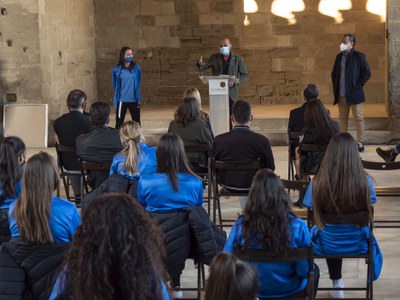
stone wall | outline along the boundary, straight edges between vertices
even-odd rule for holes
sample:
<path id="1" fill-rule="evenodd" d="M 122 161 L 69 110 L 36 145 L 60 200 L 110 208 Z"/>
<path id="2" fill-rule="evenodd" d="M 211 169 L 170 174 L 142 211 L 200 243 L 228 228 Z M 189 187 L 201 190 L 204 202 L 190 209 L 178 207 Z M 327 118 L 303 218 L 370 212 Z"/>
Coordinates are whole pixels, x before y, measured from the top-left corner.
<path id="1" fill-rule="evenodd" d="M 7 101 L 16 101 L 19 103 L 40 103 L 42 94 L 41 91 L 41 85 L 42 77 L 40 63 L 39 32 L 37 0 L 25 0 L 22 6 L 20 2 L 10 0 L 8 1 L 2 0 L 0 6 L 0 102 L 3 103 Z"/>
<path id="2" fill-rule="evenodd" d="M 223 0 L 95 0 L 96 48 L 98 91 L 99 99 L 110 101 L 112 97 L 111 78 L 111 68 L 116 64 L 119 49 L 123 46 L 127 45 L 136 49 L 135 57 L 140 64 L 143 72 L 142 97 L 145 104 L 168 104 L 177 103 L 185 87 L 192 86 L 199 88 L 203 96 L 203 101 L 207 103 L 207 87 L 201 84 L 197 78 L 199 74 L 195 65 L 201 54 L 206 57 L 218 50 L 219 40 L 226 35 L 232 40 L 233 51 L 243 56 L 250 76 L 248 81 L 239 88 L 239 96 L 250 100 L 254 103 L 297 103 L 305 84 L 313 82 L 320 86 L 323 102 L 330 103 L 332 99 L 330 73 L 343 33 L 355 33 L 358 38 L 356 48 L 365 53 L 372 70 L 372 77 L 365 87 L 368 103 L 385 103 L 385 24 L 380 22 L 380 17 L 365 11 L 366 0 L 352 0 L 353 6 L 352 11 L 342 11 L 344 23 L 335 25 L 333 19 L 318 13 L 318 0 L 304 0 L 306 10 L 296 14 L 297 24 L 289 25 L 285 19 L 272 15 L 270 9 L 272 0 L 257 0 L 259 11 L 254 14 L 248 14 L 251 26 L 244 26 L 243 1 Z"/>
<path id="3" fill-rule="evenodd" d="M 79 88 L 87 92 L 89 99 L 96 99 L 96 82 L 94 42 L 95 38 L 94 21 L 94 5 L 92 0 L 28 0 L 24 1 L 2 0 L 0 6 L 0 100 L 15 100 L 14 93 L 17 103 L 49 103 L 50 119 L 52 120 L 67 110 L 65 102 L 68 92 L 72 89 Z"/>
<path id="4" fill-rule="evenodd" d="M 53 120 L 63 113 L 67 111 L 66 100 L 69 91 L 73 89 L 81 89 L 87 93 L 89 102 L 97 98 L 96 81 L 95 50 L 94 5 L 92 0 L 38 0 L 39 14 L 40 54 L 42 77 L 42 95 L 44 103 L 49 103 L 50 119 Z"/>
<path id="5" fill-rule="evenodd" d="M 387 106 L 388 108 L 388 114 L 391 120 L 391 131 L 390 140 L 400 142 L 400 47 L 399 49 L 400 41 L 400 1 L 394 0 L 389 0 L 388 3 L 388 55 L 389 93 Z"/>

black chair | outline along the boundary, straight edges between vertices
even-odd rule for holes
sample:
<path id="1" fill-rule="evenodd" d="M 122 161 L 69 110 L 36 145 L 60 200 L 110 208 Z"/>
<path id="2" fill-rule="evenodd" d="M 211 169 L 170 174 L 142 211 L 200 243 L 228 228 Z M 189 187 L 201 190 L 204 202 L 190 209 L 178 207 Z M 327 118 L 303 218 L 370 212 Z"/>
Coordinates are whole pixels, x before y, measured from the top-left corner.
<path id="1" fill-rule="evenodd" d="M 242 260 L 247 261 L 252 261 L 266 263 L 275 263 L 292 262 L 302 260 L 307 260 L 309 265 L 308 280 L 305 295 L 303 299 L 307 299 L 311 300 L 314 299 L 314 260 L 313 249 L 312 244 L 308 247 L 293 249 L 289 249 L 285 255 L 275 256 L 277 255 L 271 255 L 268 251 L 262 250 L 245 249 L 239 246 L 235 246 L 234 252 L 237 257 Z"/>
<path id="2" fill-rule="evenodd" d="M 296 163 L 295 150 L 298 145 L 298 141 L 299 139 L 303 134 L 303 132 L 297 132 L 289 130 L 288 131 L 288 179 L 290 180 L 294 180 L 295 178 L 295 165 Z"/>
<path id="3" fill-rule="evenodd" d="M 186 145 L 184 146 L 186 154 L 192 153 L 201 154 L 205 156 L 207 160 L 207 167 L 202 170 L 198 170 L 200 166 L 196 165 L 197 168 L 193 168 L 195 174 L 202 178 L 204 187 L 207 185 L 207 201 L 203 201 L 207 203 L 207 211 L 209 216 L 211 213 L 211 208 L 212 186 L 211 166 L 212 148 L 212 144 L 200 144 L 198 145 Z"/>
<path id="4" fill-rule="evenodd" d="M 281 179 L 283 186 L 287 189 L 289 194 L 291 190 L 298 191 L 299 197 L 298 201 L 294 203 L 294 204 L 300 208 L 304 207 L 303 203 L 303 199 L 307 189 L 310 183 L 310 181 L 295 180 L 289 180 Z M 303 219 L 307 219 L 306 215 L 299 216 Z"/>
<path id="5" fill-rule="evenodd" d="M 220 197 L 223 196 L 231 197 L 232 196 L 247 196 L 251 187 L 245 188 L 237 188 L 225 185 L 223 181 L 219 177 L 220 171 L 226 172 L 253 171 L 254 175 L 261 167 L 260 158 L 255 161 L 247 163 L 239 162 L 232 162 L 220 161 L 213 159 L 211 161 L 212 176 L 213 190 L 214 197 L 213 198 L 213 221 L 216 225 L 216 213 L 218 209 L 219 227 L 230 227 L 237 220 L 226 219 L 222 219 L 222 214 L 221 210 Z M 225 226 L 224 223 L 229 223 Z"/>
<path id="6" fill-rule="evenodd" d="M 88 181 L 88 177 L 90 173 L 102 171 L 105 172 L 109 172 L 111 166 L 111 162 L 89 162 L 80 160 L 81 170 L 81 209 L 83 212 L 84 208 L 84 195 L 88 193 L 91 190 Z"/>
<path id="7" fill-rule="evenodd" d="M 372 161 L 362 160 L 362 164 L 365 169 L 370 170 L 383 171 L 400 170 L 400 162 L 376 162 Z M 375 190 L 377 197 L 400 197 L 400 184 L 395 186 L 375 186 Z M 400 219 L 394 220 L 387 219 L 385 220 L 376 220 L 375 218 L 374 223 L 376 228 L 400 228 Z M 390 225 L 392 224 L 398 224 L 396 225 Z"/>
<path id="8" fill-rule="evenodd" d="M 366 285 L 364 286 L 359 286 L 342 288 L 324 287 L 318 287 L 318 290 L 327 291 L 339 290 L 348 291 L 365 291 L 365 297 L 359 298 L 345 298 L 348 299 L 362 299 L 373 300 L 373 246 L 373 209 L 372 212 L 366 211 L 351 213 L 343 214 L 339 216 L 338 214 L 329 214 L 325 213 L 321 214 L 321 218 L 322 218 L 325 224 L 343 225 L 346 224 L 354 224 L 358 226 L 358 224 L 367 224 L 369 232 L 368 246 L 368 250 L 366 254 L 350 255 L 318 255 L 314 254 L 314 258 L 323 259 L 364 259 L 369 268 L 367 268 Z"/>
<path id="9" fill-rule="evenodd" d="M 326 151 L 328 145 L 324 145 L 310 144 L 301 143 L 299 147 L 300 159 L 300 178 L 304 178 L 302 177 L 305 176 L 315 175 L 318 171 L 324 155 Z"/>
<path id="10" fill-rule="evenodd" d="M 78 202 L 80 199 L 80 197 L 73 196 L 70 194 L 71 182 L 72 177 L 78 178 L 81 176 L 81 172 L 79 168 L 79 163 L 78 159 L 76 155 L 76 151 L 75 147 L 71 147 L 63 145 L 56 143 L 55 147 L 57 155 L 57 161 L 60 172 L 60 176 L 62 180 L 65 190 L 66 196 L 69 201 L 73 201 Z M 59 186 L 57 192 L 58 196 L 60 195 Z M 74 160 L 76 160 L 76 164 L 74 164 Z"/>

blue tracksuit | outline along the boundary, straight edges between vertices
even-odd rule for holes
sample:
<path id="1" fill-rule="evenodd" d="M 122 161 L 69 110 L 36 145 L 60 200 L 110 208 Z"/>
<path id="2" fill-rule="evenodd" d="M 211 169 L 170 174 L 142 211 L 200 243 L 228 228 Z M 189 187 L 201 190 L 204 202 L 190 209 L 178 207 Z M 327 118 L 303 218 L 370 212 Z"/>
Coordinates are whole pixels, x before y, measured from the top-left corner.
<path id="1" fill-rule="evenodd" d="M 170 182 L 166 174 L 164 173 L 156 173 L 154 174 L 141 176 L 138 183 L 137 194 L 139 202 L 150 212 L 167 212 L 174 211 L 188 207 L 199 206 L 203 206 L 203 193 L 204 193 L 202 181 L 198 178 L 191 175 L 182 173 L 178 174 L 178 192 L 174 191 Z"/>
<path id="2" fill-rule="evenodd" d="M 307 284 L 308 270 L 308 262 L 303 260 L 292 263 L 266 263 L 247 261 L 257 270 L 259 281 L 259 289 L 257 296 L 261 298 L 281 298 L 290 296 L 304 290 Z M 290 240 L 291 246 L 293 249 L 309 246 L 311 240 L 309 231 L 305 222 L 294 215 L 290 214 L 288 218 L 290 222 Z M 244 219 L 241 215 L 234 224 L 227 240 L 224 250 L 226 252 L 233 253 L 235 245 L 244 245 L 244 239 L 242 233 L 242 224 Z M 254 249 L 262 249 L 258 241 L 256 239 L 250 241 L 249 248 Z"/>
<path id="3" fill-rule="evenodd" d="M 139 150 L 138 154 L 137 163 L 137 167 L 139 174 L 131 174 L 133 175 L 128 174 L 125 167 L 125 163 L 127 156 L 124 154 L 119 153 L 114 156 L 112 164 L 110 168 L 110 175 L 114 174 L 118 174 L 132 180 L 139 180 L 140 175 L 147 175 L 152 174 L 156 172 L 157 165 L 156 154 L 156 149 L 144 143 L 139 142 L 138 146 Z"/>

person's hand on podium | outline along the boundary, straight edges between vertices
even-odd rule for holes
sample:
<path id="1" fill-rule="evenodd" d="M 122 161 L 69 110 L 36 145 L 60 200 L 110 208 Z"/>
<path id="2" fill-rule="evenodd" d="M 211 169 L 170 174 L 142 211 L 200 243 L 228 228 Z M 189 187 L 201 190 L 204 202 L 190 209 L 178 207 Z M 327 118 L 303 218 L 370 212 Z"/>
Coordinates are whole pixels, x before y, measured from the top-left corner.
<path id="1" fill-rule="evenodd" d="M 200 67 L 201 66 L 204 66 L 206 64 L 203 60 L 203 58 L 201 55 L 198 63 Z"/>
<path id="2" fill-rule="evenodd" d="M 230 86 L 228 87 L 232 87 L 236 84 L 234 82 L 230 81 L 229 81 L 228 85 Z"/>

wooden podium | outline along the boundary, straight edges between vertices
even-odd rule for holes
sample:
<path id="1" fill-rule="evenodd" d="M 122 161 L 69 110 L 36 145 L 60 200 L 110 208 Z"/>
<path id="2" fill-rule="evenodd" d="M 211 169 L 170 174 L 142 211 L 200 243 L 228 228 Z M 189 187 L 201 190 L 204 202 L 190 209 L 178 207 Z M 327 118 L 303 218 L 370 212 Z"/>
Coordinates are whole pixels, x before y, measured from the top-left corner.
<path id="1" fill-rule="evenodd" d="M 225 75 L 220 75 L 218 76 L 199 76 L 200 80 L 205 84 L 209 84 L 209 100 L 210 120 L 214 136 L 227 132 L 229 132 L 229 83 L 233 83 L 237 84 L 239 81 L 239 79 L 233 76 Z"/>

